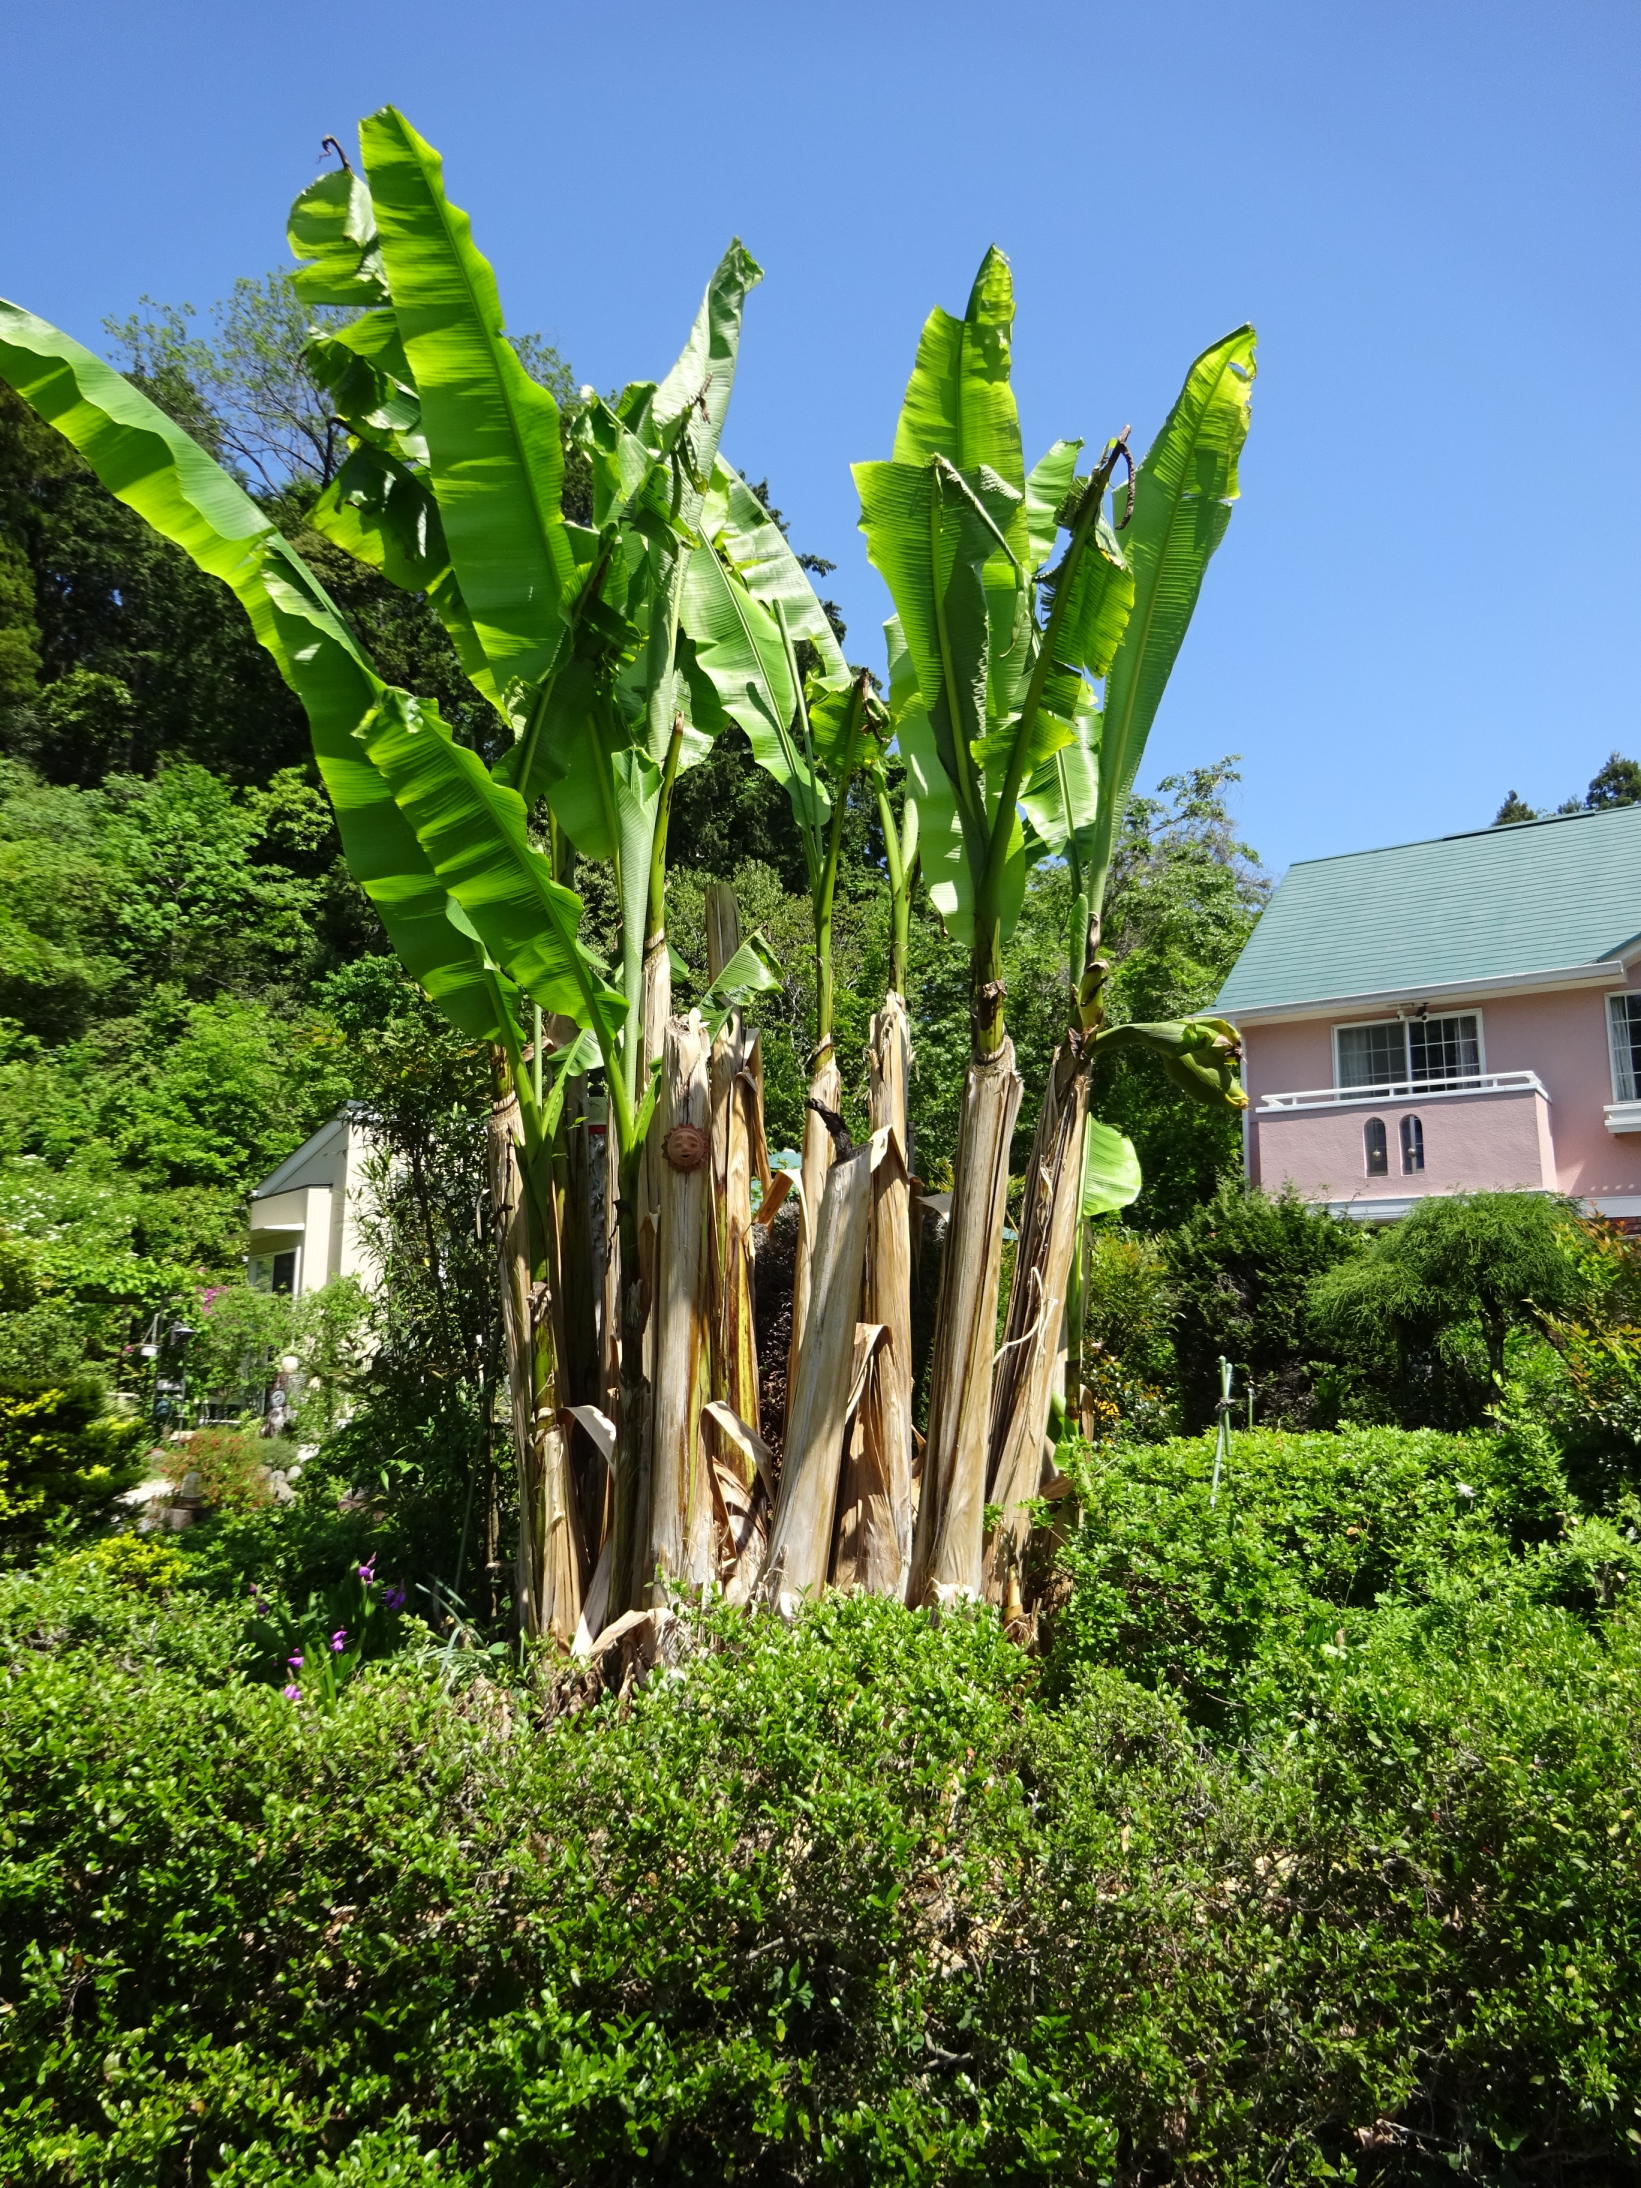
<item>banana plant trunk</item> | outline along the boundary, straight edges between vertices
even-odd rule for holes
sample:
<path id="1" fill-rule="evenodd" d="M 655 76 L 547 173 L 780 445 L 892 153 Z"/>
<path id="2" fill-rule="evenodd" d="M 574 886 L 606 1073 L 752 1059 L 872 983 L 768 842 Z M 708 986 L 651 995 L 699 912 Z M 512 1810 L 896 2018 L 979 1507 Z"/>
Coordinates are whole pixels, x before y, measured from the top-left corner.
<path id="1" fill-rule="evenodd" d="M 550 1166 L 543 1154 L 534 1164 L 526 1160 L 519 1102 L 504 1059 L 497 1058 L 487 1138 L 489 1180 L 500 1262 L 508 1391 L 518 1489 L 519 1524 L 516 1557 L 516 1597 L 525 1633 L 568 1645 L 580 1620 L 586 1574 L 578 1498 L 564 1426 L 559 1366 L 562 1348 L 553 1305 L 560 1294 L 556 1204 Z"/>
<path id="2" fill-rule="evenodd" d="M 713 1044 L 710 1065 L 711 1139 L 711 1279 L 712 1395 L 755 1434 L 760 1431 L 760 1395 L 756 1344 L 751 1186 L 754 1175 L 767 1195 L 771 1182 L 763 1131 L 759 1036 L 747 1031 L 741 1009 L 731 1009 Z M 730 885 L 715 881 L 706 891 L 708 977 L 715 983 L 742 944 L 741 924 Z M 742 1439 L 714 1430 L 711 1435 L 714 1458 L 735 1472 L 749 1491 L 757 1476 Z"/>
<path id="3" fill-rule="evenodd" d="M 913 1523 L 910 1187 L 906 1103 L 910 1046 L 906 1007 L 899 994 L 891 992 L 870 1026 L 869 1106 L 874 1138 L 884 1144 L 874 1172 L 867 1241 L 863 1318 L 883 1335 L 872 1349 L 845 1470 L 835 1576 L 841 1585 L 903 1598 L 910 1567 Z"/>
<path id="4" fill-rule="evenodd" d="M 838 1160 L 827 1173 L 816 1233 L 809 1300 L 797 1350 L 798 1369 L 789 1392 L 784 1458 L 763 1586 L 769 1598 L 788 1615 L 823 1589 L 830 1575 L 840 1479 L 853 1390 L 873 1174 L 870 1144 Z"/>
<path id="5" fill-rule="evenodd" d="M 660 1099 L 650 1137 L 659 1199 L 652 1313 L 653 1350 L 649 1536 L 642 1577 L 642 1590 L 703 1586 L 716 1575 L 710 1459 L 703 1443 L 703 1410 L 710 1396 L 710 1047 L 703 1021 L 694 1011 L 668 1022 L 664 1037 Z"/>
<path id="6" fill-rule="evenodd" d="M 930 1415 L 907 1601 L 916 1605 L 981 1594 L 991 1389 L 1011 1137 L 1022 1094 L 1012 1041 L 1005 1035 L 995 1051 L 972 1057 L 967 1075 L 955 1167 L 955 1190 L 946 1241 L 932 1350 Z"/>
<path id="7" fill-rule="evenodd" d="M 789 1392 L 795 1383 L 803 1331 L 807 1325 L 813 1260 L 816 1253 L 826 1182 L 834 1157 L 833 1139 L 820 1110 L 839 1113 L 842 1097 L 841 1076 L 836 1063 L 832 1036 L 828 1031 L 822 1038 L 808 1092 L 801 1143 L 799 1230 L 794 1275 L 791 1352 L 788 1381 Z"/>
<path id="8" fill-rule="evenodd" d="M 1063 1371 L 1063 1333 L 1079 1228 L 1083 1143 L 1089 1104 L 1089 1073 L 1082 1043 L 1072 1036 L 1055 1052 L 1028 1165 L 1004 1335 L 993 1380 L 987 1502 L 1001 1511 L 987 1546 L 985 1594 L 1011 1617 L 1021 1612 L 1020 1568 L 1030 1529 L 1030 1503 L 1040 1488 L 1050 1408 Z"/>

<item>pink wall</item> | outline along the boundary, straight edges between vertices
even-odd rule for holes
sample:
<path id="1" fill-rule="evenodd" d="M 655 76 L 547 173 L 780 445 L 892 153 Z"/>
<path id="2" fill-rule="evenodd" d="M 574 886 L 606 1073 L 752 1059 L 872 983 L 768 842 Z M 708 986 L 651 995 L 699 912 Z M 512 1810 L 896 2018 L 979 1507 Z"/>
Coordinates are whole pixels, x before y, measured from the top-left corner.
<path id="1" fill-rule="evenodd" d="M 1439 1010 L 1476 1009 L 1481 1019 L 1484 1069 L 1536 1072 L 1549 1097 L 1547 1121 L 1536 1114 L 1546 1106 L 1530 1095 L 1477 1095 L 1339 1111 L 1257 1115 L 1262 1096 L 1330 1086 L 1333 1082 L 1332 1027 L 1391 1013 L 1323 1014 L 1313 1019 L 1244 1028 L 1245 1082 L 1250 1096 L 1249 1153 L 1251 1178 L 1273 1189 L 1290 1174 L 1301 1190 L 1318 1198 L 1325 1173 L 1331 1198 L 1405 1196 L 1410 1193 L 1504 1184 L 1507 1171 L 1539 1167 L 1542 1178 L 1519 1178 L 1583 1197 L 1641 1196 L 1641 1133 L 1612 1134 L 1603 1113 L 1613 1098 L 1607 1032 L 1607 989 L 1580 988 L 1478 1000 L 1442 999 Z M 1367 1114 L 1384 1114 L 1391 1139 L 1391 1175 L 1371 1180 L 1364 1177 L 1360 1125 Z M 1426 1169 L 1422 1176 L 1400 1177 L 1395 1122 L 1410 1107 L 1420 1115 L 1425 1129 Z M 1627 985 L 1641 989 L 1640 964 L 1629 972 Z"/>
<path id="2" fill-rule="evenodd" d="M 1538 1093 L 1525 1091 L 1455 1096 L 1268 1114 L 1256 1121 L 1263 1170 L 1275 1185 L 1287 1179 L 1309 1199 L 1403 1200 L 1411 1195 L 1476 1190 L 1556 1189 L 1548 1104 Z M 1387 1176 L 1365 1175 L 1364 1124 L 1373 1116 L 1385 1121 L 1389 1164 Z M 1425 1168 L 1409 1176 L 1401 1172 L 1400 1122 L 1409 1113 L 1422 1123 Z"/>

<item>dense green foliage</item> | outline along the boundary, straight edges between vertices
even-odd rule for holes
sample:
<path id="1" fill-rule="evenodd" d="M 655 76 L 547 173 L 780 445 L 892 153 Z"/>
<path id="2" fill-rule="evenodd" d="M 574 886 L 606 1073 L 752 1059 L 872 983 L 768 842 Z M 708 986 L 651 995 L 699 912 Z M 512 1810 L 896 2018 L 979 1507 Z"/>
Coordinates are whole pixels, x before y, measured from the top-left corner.
<path id="1" fill-rule="evenodd" d="M 1618 2180 L 1634 2177 L 1641 2025 L 1637 2010 L 1637 1624 L 1625 1598 L 1641 1577 L 1627 1506 L 1584 1517 L 1552 1461 L 1527 1479 L 1503 1443 L 1384 1431 L 1239 1438 L 1213 1511 L 1208 1444 L 1183 1442 L 1082 1470 L 1087 1514 L 1066 1543 L 1046 1657 L 1022 1656 L 986 1614 L 929 1622 L 888 1603 L 834 1598 L 793 1627 L 735 1616 L 696 1632 L 671 1670 L 585 1714 L 497 1659 L 409 1644 L 286 1700 L 276 1652 L 361 1633 L 360 1548 L 328 1540 L 333 1592 L 301 1611 L 312 1570 L 270 1571 L 281 1536 L 313 1553 L 315 1514 L 250 1514 L 129 1557 L 76 1553 L 0 1587 L 6 1924 L 0 1966 L 0 2171 L 26 2183 L 1034 2180 L 1145 2182 Z"/>
<path id="2" fill-rule="evenodd" d="M 1175 1348 L 1184 1425 L 1197 1429 L 1209 1423 L 1220 1391 L 1218 1361 L 1223 1354 L 1255 1385 L 1261 1418 L 1303 1427 L 1337 1409 L 1337 1395 L 1322 1367 L 1310 1327 L 1309 1295 L 1313 1280 L 1356 1253 L 1365 1244 L 1360 1230 L 1286 1192 L 1274 1198 L 1230 1184 L 1188 1216 L 1167 1239 L 1164 1251 L 1176 1302 Z"/>
<path id="3" fill-rule="evenodd" d="M 1628 805 L 1641 801 L 1641 763 L 1621 755 L 1615 750 L 1591 780 L 1582 798 L 1574 796 L 1553 810 L 1556 816 Z M 1535 810 L 1511 788 L 1495 816 L 1494 826 L 1548 817 L 1541 810 Z"/>

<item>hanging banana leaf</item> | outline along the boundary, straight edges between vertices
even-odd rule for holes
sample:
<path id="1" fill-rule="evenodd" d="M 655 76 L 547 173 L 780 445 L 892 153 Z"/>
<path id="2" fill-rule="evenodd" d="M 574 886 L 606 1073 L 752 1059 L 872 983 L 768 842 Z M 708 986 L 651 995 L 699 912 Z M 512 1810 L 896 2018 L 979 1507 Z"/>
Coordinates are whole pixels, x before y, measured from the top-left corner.
<path id="1" fill-rule="evenodd" d="M 295 291 L 309 307 L 365 310 L 386 303 L 387 293 L 370 194 L 362 178 L 346 168 L 320 177 L 299 195 L 288 218 L 287 236 L 292 255 L 301 262 L 292 278 Z"/>

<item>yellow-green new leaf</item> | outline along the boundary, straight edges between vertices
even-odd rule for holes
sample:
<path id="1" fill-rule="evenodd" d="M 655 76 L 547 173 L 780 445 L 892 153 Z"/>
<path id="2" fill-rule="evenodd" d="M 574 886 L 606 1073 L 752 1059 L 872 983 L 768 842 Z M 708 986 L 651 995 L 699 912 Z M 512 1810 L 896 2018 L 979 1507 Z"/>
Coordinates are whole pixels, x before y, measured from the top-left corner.
<path id="1" fill-rule="evenodd" d="M 370 195 L 362 178 L 347 169 L 323 175 L 299 195 L 291 209 L 287 230 L 289 248 L 300 263 L 291 278 L 297 294 L 312 308 L 328 307 L 361 310 L 384 304 L 387 294 Z"/>
<path id="2" fill-rule="evenodd" d="M 1081 1184 L 1081 1216 L 1085 1221 L 1130 1205 L 1142 1190 L 1143 1178 L 1137 1154 L 1130 1140 L 1118 1130 L 1090 1116 L 1085 1123 Z"/>

